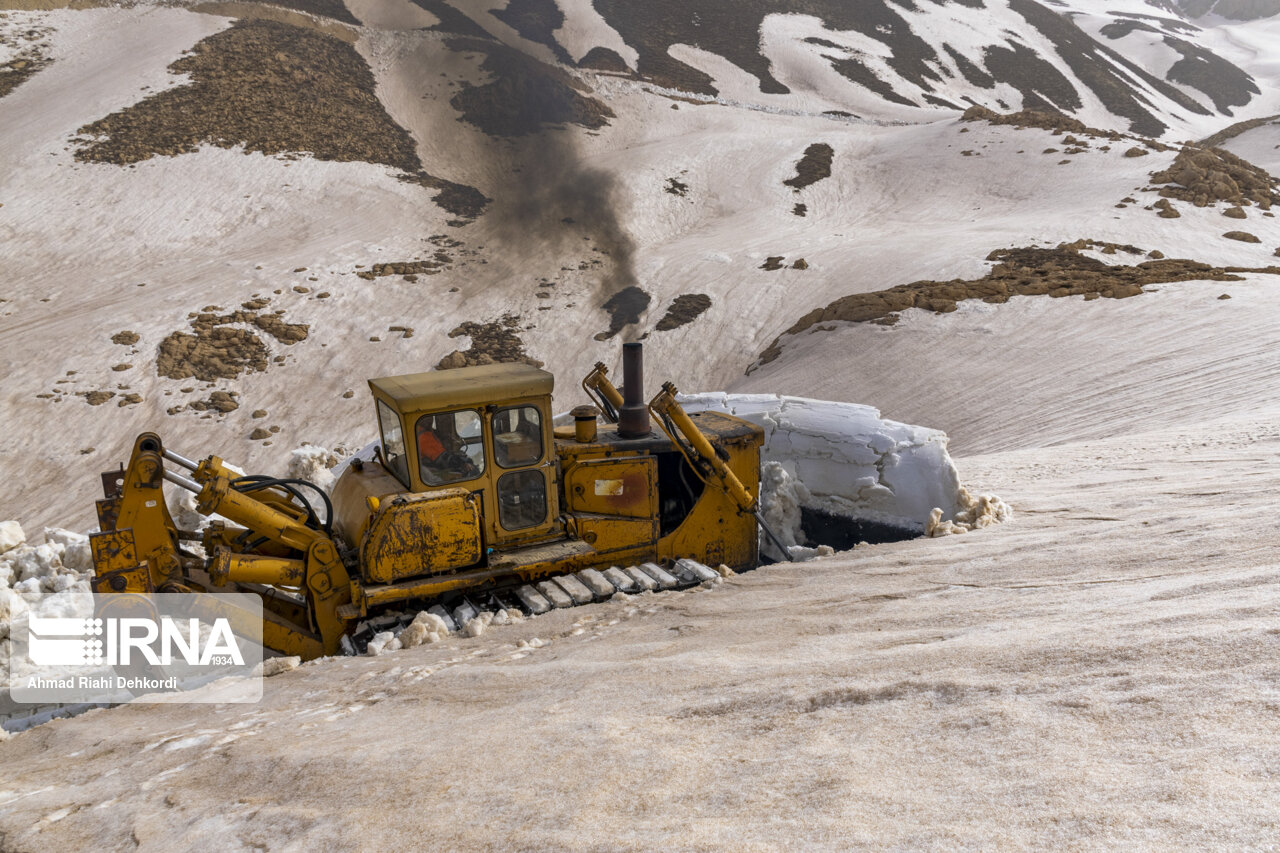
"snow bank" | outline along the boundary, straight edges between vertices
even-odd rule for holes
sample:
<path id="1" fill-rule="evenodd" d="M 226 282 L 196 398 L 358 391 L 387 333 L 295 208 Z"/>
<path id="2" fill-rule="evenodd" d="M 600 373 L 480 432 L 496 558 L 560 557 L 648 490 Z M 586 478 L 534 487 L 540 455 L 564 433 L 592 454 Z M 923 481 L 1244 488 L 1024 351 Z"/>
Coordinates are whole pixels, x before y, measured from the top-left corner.
<path id="1" fill-rule="evenodd" d="M 883 419 L 878 410 L 870 406 L 767 394 L 730 394 L 714 392 L 682 395 L 679 401 L 687 411 L 721 411 L 760 425 L 766 433 L 762 454 L 761 507 L 766 520 L 787 546 L 802 544 L 801 508 L 812 508 L 844 517 L 894 526 L 920 534 L 941 535 L 987 526 L 1009 518 L 1012 510 L 995 495 L 972 496 L 962 485 L 947 448 L 948 438 L 942 431 Z"/>
<path id="2" fill-rule="evenodd" d="M 88 579 L 92 571 L 92 563 L 87 535 L 57 528 L 45 528 L 44 533 L 45 542 L 38 545 L 28 544 L 18 522 L 4 522 L 14 544 L 0 553 L 0 590 L 8 589 L 29 600 L 45 593 L 72 590 L 89 592 Z"/>
<path id="3" fill-rule="evenodd" d="M 10 631 L 13 621 L 48 593 L 66 592 L 89 593 L 92 564 L 88 536 L 59 528 L 45 528 L 44 543 L 37 545 L 29 544 L 19 523 L 15 521 L 0 522 L 0 671 L 7 682 L 11 648 Z M 56 599 L 53 606 L 61 606 Z M 44 615 L 64 615 L 54 613 Z"/>

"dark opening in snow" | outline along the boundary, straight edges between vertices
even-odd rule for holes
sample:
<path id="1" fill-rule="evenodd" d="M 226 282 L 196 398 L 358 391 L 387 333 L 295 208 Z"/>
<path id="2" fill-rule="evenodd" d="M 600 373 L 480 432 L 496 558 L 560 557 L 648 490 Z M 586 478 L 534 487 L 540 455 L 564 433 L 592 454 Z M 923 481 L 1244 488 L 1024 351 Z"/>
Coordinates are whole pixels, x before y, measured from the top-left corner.
<path id="1" fill-rule="evenodd" d="M 810 546 L 827 545 L 838 551 L 850 550 L 858 543 L 880 544 L 918 538 L 923 535 L 922 527 L 902 525 L 852 518 L 808 507 L 801 507 L 801 528 Z"/>

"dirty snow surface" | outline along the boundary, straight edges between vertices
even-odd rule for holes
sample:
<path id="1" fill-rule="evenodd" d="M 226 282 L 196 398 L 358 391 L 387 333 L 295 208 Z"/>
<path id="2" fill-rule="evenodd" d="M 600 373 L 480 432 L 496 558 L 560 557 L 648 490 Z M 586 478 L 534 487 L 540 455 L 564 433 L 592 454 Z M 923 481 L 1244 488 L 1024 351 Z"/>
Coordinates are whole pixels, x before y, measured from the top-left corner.
<path id="1" fill-rule="evenodd" d="M 1280 566 L 1273 498 L 1280 486 L 1280 412 L 1261 416 L 1039 450 L 969 457 L 965 468 L 984 485 L 997 483 L 1019 512 L 1006 524 L 961 536 L 907 541 L 800 564 L 771 566 L 696 592 L 650 594 L 549 614 L 466 640 L 453 639 L 377 657 L 326 660 L 268 679 L 263 704 L 252 707 L 124 707 L 51 723 L 1 744 L 0 829 L 17 849 L 186 848 L 406 849 L 423 843 L 458 849 L 776 849 L 781 842 L 802 847 L 1265 847 L 1277 838 L 1280 752 Z"/>
<path id="2" fill-rule="evenodd" d="M 946 502 L 975 529 L 763 568 L 686 592 L 646 593 L 447 637 L 428 621 L 382 655 L 274 665 L 260 706 L 128 706 L 55 721 L 0 741 L 0 849 L 629 849 L 1274 848 L 1280 835 L 1280 370 L 1280 184 L 1280 17 L 1237 21 L 1222 2 L 1200 18 L 1138 0 L 932 4 L 810 2 L 667 0 L 375 0 L 116 5 L 0 0 L 0 513 L 1 531 L 8 582 L 38 589 L 83 582 L 80 539 L 41 529 L 90 530 L 100 471 L 116 468 L 145 429 L 190 458 L 214 453 L 252 473 L 330 475 L 330 464 L 366 442 L 375 422 L 364 380 L 475 359 L 534 359 L 556 374 L 556 408 L 582 403 L 576 383 L 599 360 L 618 376 L 621 343 L 645 337 L 649 385 L 837 401 L 860 413 L 803 448 L 808 461 L 772 470 L 785 519 L 802 498 L 786 475 L 815 485 L 842 465 L 851 478 L 810 492 L 823 500 L 866 484 L 867 508 L 952 533 L 920 514 Z M 907 511 L 876 503 L 888 447 L 852 446 L 860 422 L 926 464 L 945 432 L 955 465 L 943 494 Z M 960 118 L 970 102 L 1003 114 L 1053 104 L 1088 129 Z M 1223 146 L 1270 175 L 1192 150 L 1187 169 L 1180 146 L 1241 124 Z M 543 121 L 502 109 L 512 91 L 560 111 Z M 980 499 L 994 493 L 1013 511 L 987 528 Z M 1170 169 L 1199 190 L 1157 181 Z"/>

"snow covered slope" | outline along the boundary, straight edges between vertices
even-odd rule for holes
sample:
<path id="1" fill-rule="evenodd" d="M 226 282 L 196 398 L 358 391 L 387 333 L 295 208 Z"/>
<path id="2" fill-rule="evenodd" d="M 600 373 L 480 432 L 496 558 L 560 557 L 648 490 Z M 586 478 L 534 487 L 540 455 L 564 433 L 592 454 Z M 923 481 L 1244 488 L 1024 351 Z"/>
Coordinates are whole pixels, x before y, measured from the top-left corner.
<path id="1" fill-rule="evenodd" d="M 827 0 L 797 4 L 777 0 L 626 3 L 619 0 L 553 5 L 551 0 L 512 0 L 503 11 L 458 2 L 474 23 L 509 41 L 515 33 L 529 46 L 547 49 L 560 60 L 585 66 L 631 71 L 664 87 L 778 109 L 836 112 L 883 120 L 919 121 L 976 103 L 1002 110 L 1050 106 L 1099 126 L 1182 139 L 1242 110 L 1248 114 L 1275 102 L 1275 68 L 1253 69 L 1274 63 L 1274 41 L 1264 58 L 1204 20 L 1202 8 L 1155 7 L 1139 0 L 1116 3 L 985 0 L 919 4 L 877 0 L 856 5 Z M 514 34 L 494 25 L 494 17 L 514 23 Z M 1259 8 L 1253 19 L 1277 15 Z"/>
<path id="2" fill-rule="evenodd" d="M 1012 846 L 1263 846 L 1275 837 L 1275 464 L 1280 407 L 1273 346 L 1280 332 L 1272 176 L 1178 144 L 1235 128 L 1221 145 L 1276 172 L 1280 23 L 1268 4 L 973 0 L 956 3 L 727 2 L 623 3 L 607 0 L 283 0 L 279 2 L 0 11 L 0 520 L 88 530 L 100 471 L 117 465 L 144 428 L 189 457 L 217 453 L 254 471 L 284 472 L 290 447 L 357 447 L 374 425 L 365 379 L 486 358 L 535 358 L 558 375 L 557 407 L 577 404 L 576 382 L 599 359 L 615 367 L 621 341 L 645 338 L 650 382 L 847 401 L 949 433 L 964 483 L 998 493 L 1015 507 L 1013 522 L 959 537 L 897 543 L 744 575 L 707 592 L 617 601 L 376 658 L 314 664 L 271 680 L 263 706 L 232 711 L 121 709 L 57 723 L 1 744 L 0 833 L 22 849 L 141 846 L 542 847 Z M 1000 113 L 1053 104 L 1081 124 L 1050 116 L 959 116 L 973 101 Z"/>
<path id="3" fill-rule="evenodd" d="M 1158 217 L 1151 175 L 1174 165 L 1176 152 L 1134 137 L 960 121 L 950 108 L 880 103 L 864 120 L 833 112 L 836 98 L 864 98 L 869 90 L 838 76 L 816 52 L 836 50 L 794 38 L 819 20 L 771 11 L 746 29 L 747 46 L 713 65 L 742 90 L 717 102 L 657 91 L 642 59 L 656 29 L 632 31 L 612 4 L 565 3 L 560 24 L 545 4 L 517 3 L 497 16 L 475 3 L 389 1 L 352 6 L 358 28 L 330 3 L 317 15 L 257 4 L 217 7 L 218 15 L 165 6 L 4 13 L 0 41 L 38 63 L 0 101 L 0 367 L 4 372 L 0 475 L 24 488 L 0 494 L 0 516 L 85 530 L 91 523 L 97 471 L 119 464 L 137 431 L 153 429 L 188 456 L 216 452 L 258 471 L 283 470 L 282 447 L 362 444 L 373 422 L 364 379 L 488 357 L 538 359 L 557 374 L 566 408 L 577 380 L 597 359 L 615 365 L 621 340 L 645 337 L 652 373 L 685 387 L 817 394 L 875 406 L 890 417 L 971 436 L 941 402 L 926 407 L 929 381 L 902 382 L 900 368 L 864 369 L 876 354 L 857 354 L 838 374 L 795 367 L 786 350 L 769 368 L 797 377 L 792 387 L 742 372 L 804 314 L 847 296 L 920 280 L 981 277 L 992 250 L 1094 239 L 1221 266 L 1266 267 L 1280 243 L 1280 226 L 1257 205 L 1244 208 L 1245 222 L 1223 219 L 1228 203 L 1201 209 L 1174 199 L 1181 218 Z M 1275 71 L 1269 20 L 1206 27 L 1258 81 Z M 927 15 L 972 18 L 970 53 L 1009 28 L 1006 8 L 930 4 L 915 11 L 885 6 L 924 33 Z M 1266 107 L 1264 94 L 1230 117 L 1215 112 L 1167 135 L 1217 130 Z M 601 45 L 641 71 L 591 71 L 569 66 Z M 1092 104 L 1077 111 L 1089 124 L 1126 131 L 1132 122 Z M 1046 366 L 1079 375 L 1057 342 L 1036 352 Z M 1266 123 L 1228 142 L 1267 155 Z M 1136 84 L 1161 120 L 1172 120 L 1149 84 Z M 1109 324 L 1119 303 L 1105 299 L 1088 310 Z M 768 55 L 774 32 L 801 53 Z M 764 91 L 756 71 L 788 85 L 790 93 Z M 1222 239 L 1228 229 L 1256 235 L 1258 244 Z M 1044 42 L 1034 54 L 1071 70 Z M 930 69 L 953 61 L 938 41 Z M 945 361 L 947 351 L 923 340 L 924 351 Z M 677 21 L 688 9 L 654 8 Z M 798 81 L 815 61 L 827 71 Z M 856 40 L 846 29 L 820 37 Z"/>
<path id="4" fill-rule="evenodd" d="M 380 657 L 327 660 L 269 679 L 259 706 L 128 706 L 55 722 L 1 744 L 0 828 L 11 846 L 35 850 L 280 846 L 380 850 L 435 845 L 460 849 L 736 849 L 900 847 L 1264 848 L 1276 837 L 1280 730 L 1276 685 L 1277 535 L 1274 517 L 1280 418 L 1252 418 L 1062 447 L 1049 457 L 1040 449 L 969 458 L 967 467 L 986 486 L 998 486 L 1022 510 L 1013 522 L 970 535 L 881 545 L 845 556 L 750 572 L 704 592 L 649 595 L 566 611 Z"/>

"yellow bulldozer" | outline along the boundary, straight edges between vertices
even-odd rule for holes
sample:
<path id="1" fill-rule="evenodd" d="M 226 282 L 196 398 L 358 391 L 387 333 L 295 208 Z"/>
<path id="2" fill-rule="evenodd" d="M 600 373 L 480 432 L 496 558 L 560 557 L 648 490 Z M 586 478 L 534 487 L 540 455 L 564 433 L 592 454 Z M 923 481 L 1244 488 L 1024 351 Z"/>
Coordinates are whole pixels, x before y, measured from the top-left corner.
<path id="1" fill-rule="evenodd" d="M 197 462 L 166 449 L 154 432 L 138 435 L 127 467 L 103 474 L 105 498 L 97 503 L 100 531 L 91 536 L 95 593 L 251 591 L 263 601 L 263 642 L 269 649 L 307 659 L 357 649 L 352 637 L 382 613 L 429 607 L 443 616 L 471 607 L 518 607 L 532 613 L 600 598 L 616 589 L 665 588 L 698 581 L 708 565 L 749 570 L 759 561 L 757 524 L 785 551 L 765 526 L 758 507 L 761 428 L 721 412 L 685 413 L 670 382 L 645 404 L 641 344 L 623 345 L 623 390 L 616 389 L 601 363 L 581 383 L 592 403 L 573 409 L 573 426 L 552 426 L 552 374 L 525 364 L 495 364 L 369 380 L 381 438 L 372 452 L 348 460 L 330 494 L 303 480 L 241 475 L 214 455 Z M 217 517 L 200 532 L 179 530 L 163 497 L 165 482 L 194 493 L 198 512 Z M 199 540 L 203 558 L 183 545 Z"/>

